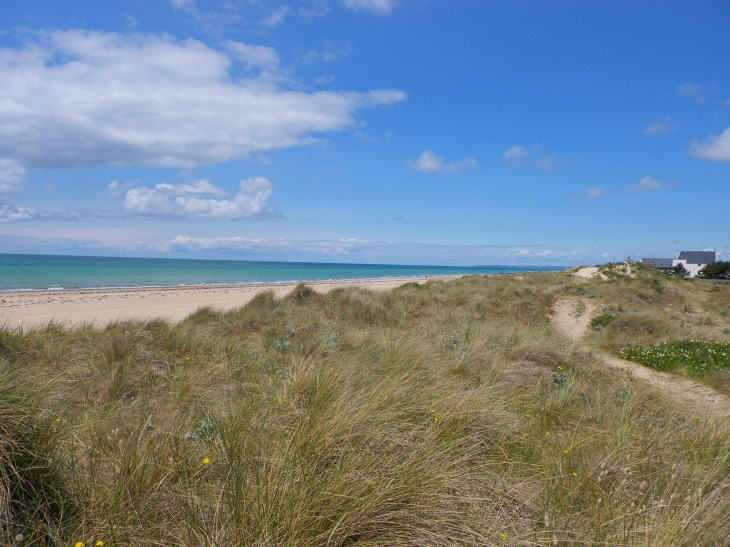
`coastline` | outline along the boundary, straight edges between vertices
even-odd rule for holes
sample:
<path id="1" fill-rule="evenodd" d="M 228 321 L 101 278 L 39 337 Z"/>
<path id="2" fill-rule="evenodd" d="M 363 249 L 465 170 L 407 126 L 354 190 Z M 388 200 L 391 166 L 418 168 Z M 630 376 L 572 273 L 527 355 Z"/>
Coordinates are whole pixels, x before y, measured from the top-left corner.
<path id="1" fill-rule="evenodd" d="M 227 311 L 244 305 L 260 293 L 270 290 L 279 298 L 290 293 L 301 282 L 274 282 L 233 285 L 212 285 L 120 288 L 102 288 L 47 290 L 0 291 L 0 324 L 8 328 L 25 330 L 44 326 L 51 322 L 72 326 L 90 324 L 100 327 L 117 320 L 147 320 L 160 318 L 175 322 L 180 321 L 200 308 L 207 307 Z M 389 290 L 407 283 L 425 283 L 427 279 L 446 281 L 464 276 L 454 275 L 367 279 L 316 281 L 305 283 L 317 292 L 326 293 L 336 288 L 352 286 L 375 291 Z"/>

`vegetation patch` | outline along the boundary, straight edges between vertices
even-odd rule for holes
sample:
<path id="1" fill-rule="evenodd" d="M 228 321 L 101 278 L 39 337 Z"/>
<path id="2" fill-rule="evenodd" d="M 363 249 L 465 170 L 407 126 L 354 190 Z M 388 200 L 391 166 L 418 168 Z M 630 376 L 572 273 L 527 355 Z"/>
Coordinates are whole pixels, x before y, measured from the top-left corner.
<path id="1" fill-rule="evenodd" d="M 654 345 L 645 347 L 635 346 L 628 346 L 621 350 L 621 357 L 642 364 L 661 371 L 671 371 L 684 370 L 693 375 L 700 376 L 730 368 L 730 343 L 724 342 L 708 342 L 692 340 L 686 340 Z"/>
<path id="2" fill-rule="evenodd" d="M 606 326 L 615 319 L 615 316 L 608 314 L 602 314 L 591 319 L 590 326 L 595 329 L 599 329 Z"/>

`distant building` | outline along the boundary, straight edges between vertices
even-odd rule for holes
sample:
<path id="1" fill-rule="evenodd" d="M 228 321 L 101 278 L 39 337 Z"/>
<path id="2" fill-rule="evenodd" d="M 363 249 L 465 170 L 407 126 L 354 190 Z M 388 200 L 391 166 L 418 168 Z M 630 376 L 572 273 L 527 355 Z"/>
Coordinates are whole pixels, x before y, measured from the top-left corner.
<path id="1" fill-rule="evenodd" d="M 682 264 L 690 273 L 690 277 L 695 277 L 703 267 L 716 261 L 716 255 L 715 251 L 682 251 L 677 259 L 673 261 L 673 265 Z"/>
<path id="2" fill-rule="evenodd" d="M 661 270 L 668 270 L 681 263 L 684 268 L 688 271 L 691 277 L 695 277 L 703 267 L 716 261 L 716 253 L 713 251 L 682 251 L 677 259 L 665 258 L 643 258 L 641 263 L 647 263 Z"/>

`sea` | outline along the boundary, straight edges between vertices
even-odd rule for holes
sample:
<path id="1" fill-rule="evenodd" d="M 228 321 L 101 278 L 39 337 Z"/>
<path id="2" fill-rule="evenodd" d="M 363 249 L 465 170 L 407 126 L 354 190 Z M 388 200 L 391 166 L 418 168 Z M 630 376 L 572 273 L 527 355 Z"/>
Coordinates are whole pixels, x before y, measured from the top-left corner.
<path id="1" fill-rule="evenodd" d="M 32 291 L 124 288 L 206 286 L 325 281 L 330 280 L 353 280 L 474 274 L 495 274 L 560 270 L 564 267 L 503 266 L 499 265 L 466 267 L 446 266 L 363 264 L 186 259 L 107 257 L 12 254 L 0 254 L 0 291 Z"/>

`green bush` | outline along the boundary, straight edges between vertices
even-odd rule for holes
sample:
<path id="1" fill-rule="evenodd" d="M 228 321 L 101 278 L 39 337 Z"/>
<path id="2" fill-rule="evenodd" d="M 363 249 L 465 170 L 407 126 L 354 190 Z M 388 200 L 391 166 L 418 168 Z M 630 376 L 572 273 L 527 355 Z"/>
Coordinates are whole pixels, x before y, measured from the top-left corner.
<path id="1" fill-rule="evenodd" d="M 702 268 L 698 274 L 698 277 L 706 279 L 727 279 L 730 275 L 730 261 L 725 262 L 721 261 L 709 264 Z"/>
<path id="2" fill-rule="evenodd" d="M 614 320 L 615 316 L 608 314 L 602 314 L 591 319 L 590 324 L 591 328 L 600 328 L 604 327 Z"/>

